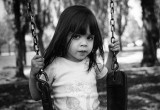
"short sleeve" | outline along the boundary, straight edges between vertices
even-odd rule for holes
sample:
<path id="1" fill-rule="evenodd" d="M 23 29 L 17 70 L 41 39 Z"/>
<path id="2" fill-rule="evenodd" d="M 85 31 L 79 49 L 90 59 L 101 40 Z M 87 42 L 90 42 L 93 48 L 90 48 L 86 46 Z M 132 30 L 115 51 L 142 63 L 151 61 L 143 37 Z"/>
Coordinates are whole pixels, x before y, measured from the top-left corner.
<path id="1" fill-rule="evenodd" d="M 107 74 L 108 70 L 105 66 L 99 63 L 98 63 L 96 67 L 95 65 L 96 78 L 99 79 L 103 78 L 106 74 Z"/>

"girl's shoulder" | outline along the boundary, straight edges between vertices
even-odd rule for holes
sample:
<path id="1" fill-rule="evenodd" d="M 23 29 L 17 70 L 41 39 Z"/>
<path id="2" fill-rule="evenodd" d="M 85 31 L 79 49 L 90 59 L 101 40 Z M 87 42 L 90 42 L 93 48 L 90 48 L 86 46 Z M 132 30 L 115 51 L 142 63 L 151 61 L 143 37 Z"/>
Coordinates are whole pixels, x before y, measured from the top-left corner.
<path id="1" fill-rule="evenodd" d="M 57 57 L 52 61 L 51 65 L 53 65 L 59 63 L 63 63 L 64 60 L 66 60 L 62 57 Z"/>
<path id="2" fill-rule="evenodd" d="M 73 62 L 63 57 L 58 57 L 56 58 L 55 58 L 49 66 L 50 67 L 57 67 L 66 65 L 70 64 L 69 65 L 73 63 Z"/>
<path id="3" fill-rule="evenodd" d="M 58 57 L 54 59 L 46 68 L 46 70 L 49 69 L 56 67 L 58 64 L 59 66 L 61 62 L 62 62 L 60 57 Z"/>

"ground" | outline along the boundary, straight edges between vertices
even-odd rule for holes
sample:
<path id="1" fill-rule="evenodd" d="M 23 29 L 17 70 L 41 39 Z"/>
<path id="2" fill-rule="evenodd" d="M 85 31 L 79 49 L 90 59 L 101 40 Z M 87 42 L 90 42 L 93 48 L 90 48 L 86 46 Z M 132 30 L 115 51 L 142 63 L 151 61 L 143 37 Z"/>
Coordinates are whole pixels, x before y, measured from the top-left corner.
<path id="1" fill-rule="evenodd" d="M 128 110 L 160 110 L 160 68 L 159 66 L 151 67 L 140 67 L 140 62 L 142 58 L 142 53 L 141 49 L 136 49 L 132 50 L 130 49 L 119 53 L 118 57 L 118 61 L 120 65 L 120 70 L 124 71 L 127 75 L 128 79 Z M 31 99 L 28 86 L 28 80 L 30 64 L 30 61 L 34 53 L 27 53 L 27 65 L 25 68 L 25 74 L 27 78 L 26 79 L 20 78 L 16 78 L 15 75 L 15 56 L 13 55 L 9 55 L 11 56 L 6 55 L 0 56 L 0 110 L 42 110 L 41 101 L 37 102 Z M 98 91 L 99 91 L 102 110 L 106 110 L 106 95 L 105 80 L 100 80 L 102 81 L 98 81 Z M 158 51 L 158 56 L 160 56 L 160 51 Z"/>

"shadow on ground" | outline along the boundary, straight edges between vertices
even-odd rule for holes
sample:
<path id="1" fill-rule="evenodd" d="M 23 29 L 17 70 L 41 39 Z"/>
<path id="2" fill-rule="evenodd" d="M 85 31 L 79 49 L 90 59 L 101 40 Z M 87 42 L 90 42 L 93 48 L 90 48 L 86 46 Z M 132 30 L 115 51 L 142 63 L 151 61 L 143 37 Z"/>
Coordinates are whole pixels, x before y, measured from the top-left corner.
<path id="1" fill-rule="evenodd" d="M 158 67 L 144 67 L 140 68 L 136 67 L 136 68 L 123 69 L 127 75 L 128 79 L 128 110 L 160 110 L 160 67 L 156 66 Z M 12 83 L 0 84 L 0 110 L 42 110 L 41 102 L 39 101 L 37 102 L 32 100 L 29 91 L 28 84 L 28 80 L 26 79 L 16 79 L 11 82 Z M 101 102 L 101 106 L 103 109 L 101 110 L 106 110 L 106 86 L 104 78 L 103 80 L 97 82 L 98 88 L 99 94 L 100 94 L 99 98 Z"/>
<path id="2" fill-rule="evenodd" d="M 123 69 L 127 75 L 128 89 L 128 110 L 160 110 L 160 67 L 156 66 L 158 67 L 147 67 L 137 68 Z M 105 80 L 100 80 L 102 81 L 98 81 L 98 89 L 101 94 L 100 95 L 101 104 L 105 106 L 106 106 L 106 95 L 104 91 L 106 90 L 104 83 L 105 83 Z"/>

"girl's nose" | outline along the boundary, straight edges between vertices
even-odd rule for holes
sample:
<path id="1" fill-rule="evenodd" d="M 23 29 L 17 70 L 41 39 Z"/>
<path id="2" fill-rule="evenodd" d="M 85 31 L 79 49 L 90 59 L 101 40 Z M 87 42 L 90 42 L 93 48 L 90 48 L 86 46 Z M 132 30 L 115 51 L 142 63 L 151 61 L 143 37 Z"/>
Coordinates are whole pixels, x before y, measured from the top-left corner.
<path id="1" fill-rule="evenodd" d="M 87 45 L 87 39 L 83 38 L 82 40 L 81 38 L 81 44 L 79 45 L 86 47 Z"/>

